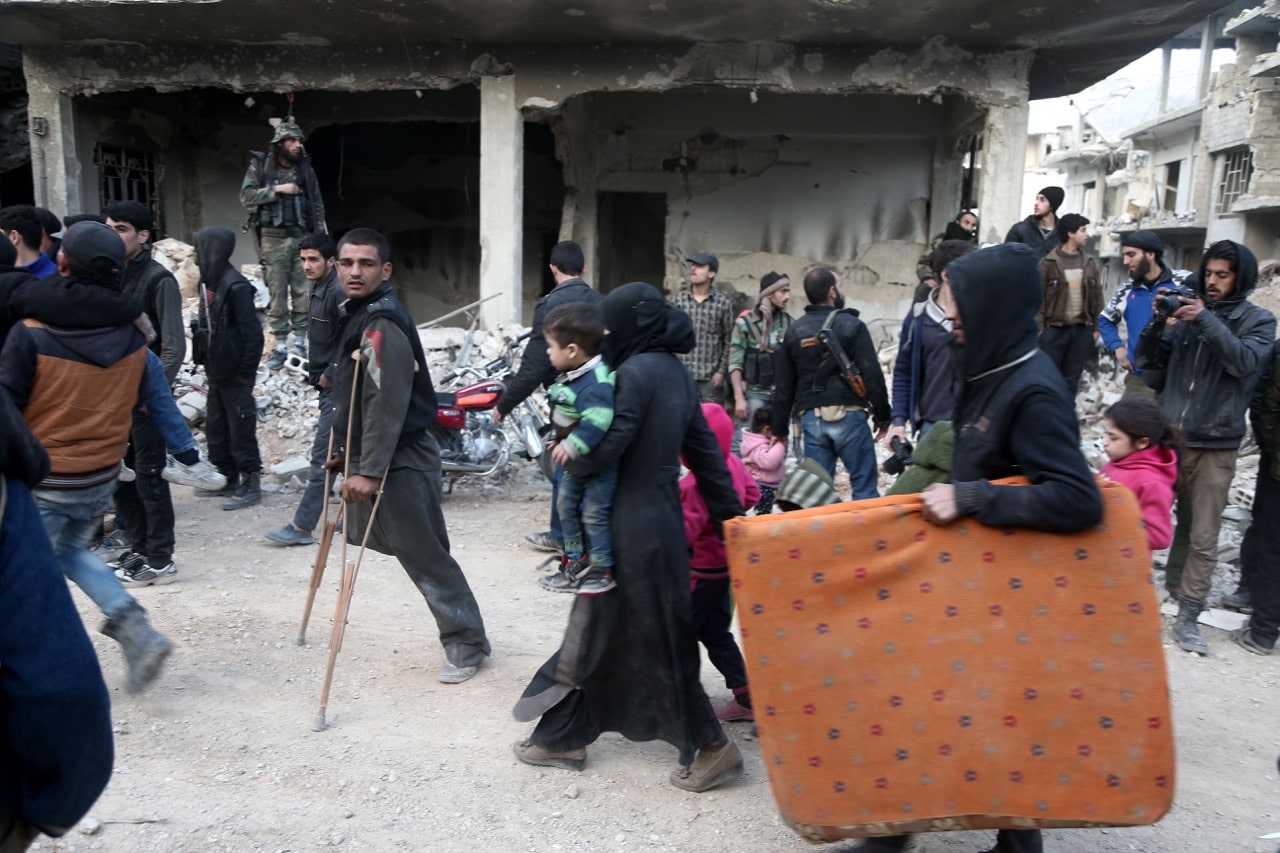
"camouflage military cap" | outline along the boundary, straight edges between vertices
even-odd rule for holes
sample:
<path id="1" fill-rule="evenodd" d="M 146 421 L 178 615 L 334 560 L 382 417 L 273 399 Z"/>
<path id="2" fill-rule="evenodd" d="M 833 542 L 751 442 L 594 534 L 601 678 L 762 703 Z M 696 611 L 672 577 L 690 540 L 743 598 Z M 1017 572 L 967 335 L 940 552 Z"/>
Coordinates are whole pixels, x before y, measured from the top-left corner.
<path id="1" fill-rule="evenodd" d="M 273 145 L 289 138 L 296 138 L 300 140 L 305 140 L 305 135 L 299 126 L 295 123 L 282 121 L 276 126 L 274 135 L 271 141 Z"/>

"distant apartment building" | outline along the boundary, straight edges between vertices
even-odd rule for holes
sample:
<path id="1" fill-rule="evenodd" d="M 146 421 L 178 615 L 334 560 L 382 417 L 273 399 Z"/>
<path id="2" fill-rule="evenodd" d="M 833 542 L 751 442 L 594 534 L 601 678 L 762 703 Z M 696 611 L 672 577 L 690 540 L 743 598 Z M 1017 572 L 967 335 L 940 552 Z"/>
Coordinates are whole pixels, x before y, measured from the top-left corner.
<path id="1" fill-rule="evenodd" d="M 1118 263 L 1119 236 L 1141 228 L 1158 233 L 1167 247 L 1165 260 L 1173 267 L 1196 269 L 1206 246 L 1220 239 L 1234 239 L 1251 247 L 1261 260 L 1280 257 L 1280 74 L 1280 0 L 1271 0 L 1263 5 L 1230 7 L 1162 45 L 1162 72 L 1158 88 L 1150 93 L 1157 105 L 1156 116 L 1125 128 L 1114 141 L 1105 140 L 1084 119 L 1074 128 L 1061 128 L 1058 150 L 1044 158 L 1043 167 L 1062 169 L 1068 199 L 1063 209 L 1082 212 L 1097 224 L 1095 241 L 1098 254 L 1108 262 L 1111 285 L 1124 278 Z M 1198 44 L 1199 66 L 1193 103 L 1169 107 L 1171 52 Z M 1211 51 L 1225 47 L 1235 48 L 1235 59 L 1211 72 Z"/>

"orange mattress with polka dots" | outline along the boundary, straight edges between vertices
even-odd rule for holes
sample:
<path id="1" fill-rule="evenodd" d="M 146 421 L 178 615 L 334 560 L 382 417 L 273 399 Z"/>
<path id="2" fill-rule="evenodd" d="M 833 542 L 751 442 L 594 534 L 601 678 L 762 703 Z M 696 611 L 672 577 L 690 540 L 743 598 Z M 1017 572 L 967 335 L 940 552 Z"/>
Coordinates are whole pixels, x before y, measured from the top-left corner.
<path id="1" fill-rule="evenodd" d="M 1159 614 L 1137 502 L 1124 487 L 1100 480 L 1105 506 L 1104 523 L 1090 532 L 1068 535 L 987 527 L 968 519 L 940 528 L 923 520 L 918 495 L 883 498 L 727 522 L 726 540 L 762 753 L 781 816 L 794 830 L 812 841 L 958 829 L 1115 826 L 1153 824 L 1170 809 L 1174 788 L 1173 735 Z"/>

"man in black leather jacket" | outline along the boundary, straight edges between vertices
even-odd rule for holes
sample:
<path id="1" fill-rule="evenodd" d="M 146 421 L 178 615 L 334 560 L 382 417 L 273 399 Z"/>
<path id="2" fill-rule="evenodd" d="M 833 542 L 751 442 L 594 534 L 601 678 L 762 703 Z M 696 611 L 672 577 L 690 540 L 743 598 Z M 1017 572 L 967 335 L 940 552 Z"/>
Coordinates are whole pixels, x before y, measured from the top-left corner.
<path id="1" fill-rule="evenodd" d="M 1256 284 L 1258 264 L 1251 250 L 1227 239 L 1208 247 L 1198 274 L 1185 282 L 1198 294 L 1195 298 L 1175 297 L 1182 306 L 1164 315 L 1157 310 L 1140 334 L 1134 357 L 1147 385 L 1159 392 L 1159 402 L 1168 422 L 1183 432 L 1187 449 L 1181 454 L 1175 536 L 1167 567 L 1166 584 L 1180 601 L 1173 632 L 1174 640 L 1185 650 L 1207 655 L 1209 649 L 1199 632 L 1196 619 L 1205 606 L 1216 558 L 1221 514 L 1226 505 L 1240 444 L 1246 429 L 1245 414 L 1276 335 L 1276 320 L 1270 312 L 1247 301 Z M 1156 301 L 1164 292 L 1157 287 Z"/>

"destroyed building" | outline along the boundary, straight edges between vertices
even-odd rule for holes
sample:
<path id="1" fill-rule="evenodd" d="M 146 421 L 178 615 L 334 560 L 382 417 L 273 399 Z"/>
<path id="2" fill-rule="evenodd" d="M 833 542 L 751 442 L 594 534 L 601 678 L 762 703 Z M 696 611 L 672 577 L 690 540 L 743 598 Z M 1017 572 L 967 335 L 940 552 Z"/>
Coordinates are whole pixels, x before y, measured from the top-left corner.
<path id="1" fill-rule="evenodd" d="M 1076 92 L 1219 9 L 1221 0 L 1085 2 L 1066 13 L 1051 4 L 962 1 L 904 4 L 882 0 L 781 0 L 771 3 L 588 0 L 350 4 L 68 0 L 4 4 L 4 40 L 21 50 L 33 198 L 61 214 L 97 209 L 120 197 L 151 204 L 162 235 L 186 239 L 203 225 L 238 226 L 246 218 L 236 196 L 250 150 L 266 147 L 270 120 L 292 114 L 306 131 L 334 231 L 365 224 L 389 233 L 400 290 L 419 321 L 485 296 L 489 324 L 526 319 L 547 278 L 544 258 L 557 239 L 576 239 L 588 253 L 588 278 L 604 289 L 638 278 L 678 288 L 686 254 L 708 249 L 721 257 L 720 281 L 747 294 L 770 268 L 798 275 L 815 263 L 835 266 L 868 316 L 899 317 L 910 299 L 916 256 L 962 205 L 980 210 L 983 240 L 998 240 L 1019 217 L 1028 99 Z M 237 262 L 252 260 L 247 239 L 237 248 Z"/>
<path id="2" fill-rule="evenodd" d="M 1066 171 L 1067 209 L 1080 210 L 1099 224 L 1100 255 L 1110 261 L 1112 284 L 1124 279 L 1118 260 L 1118 235 L 1138 229 L 1154 230 L 1166 245 L 1166 259 L 1174 268 L 1197 269 L 1206 245 L 1227 238 L 1249 245 L 1261 260 L 1280 258 L 1280 72 L 1280 1 L 1263 3 L 1235 2 L 1161 46 L 1162 74 L 1152 91 L 1132 93 L 1134 99 L 1147 99 L 1152 110 L 1108 140 L 1083 123 L 1079 132 L 1064 128 L 1063 145 L 1050 159 Z M 1188 49 L 1198 51 L 1198 71 L 1189 103 L 1172 103 L 1170 94 L 1179 87 L 1170 77 L 1171 53 Z M 1216 48 L 1234 48 L 1234 59 L 1210 74 L 1211 52 Z"/>

